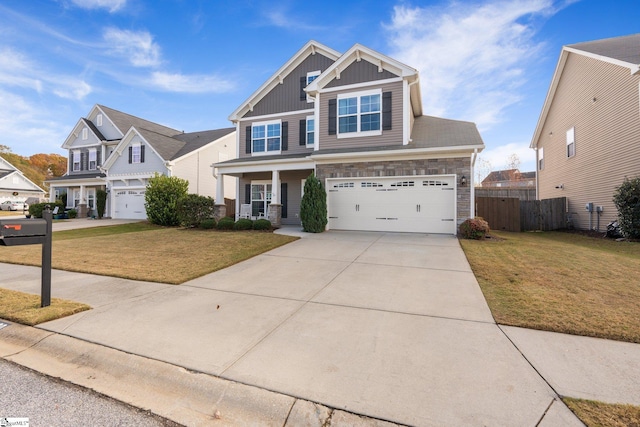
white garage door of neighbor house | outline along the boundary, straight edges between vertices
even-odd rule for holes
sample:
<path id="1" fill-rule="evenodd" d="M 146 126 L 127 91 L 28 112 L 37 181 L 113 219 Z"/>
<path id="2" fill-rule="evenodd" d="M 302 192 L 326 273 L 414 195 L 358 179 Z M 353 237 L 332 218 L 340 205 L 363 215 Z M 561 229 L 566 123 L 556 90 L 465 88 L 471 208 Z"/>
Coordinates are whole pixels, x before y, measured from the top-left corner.
<path id="1" fill-rule="evenodd" d="M 145 196 L 144 198 L 145 189 L 140 189 L 136 190 L 116 190 L 115 197 L 115 201 L 114 218 L 123 219 L 146 219 L 147 217 L 145 207 Z"/>
<path id="2" fill-rule="evenodd" d="M 330 229 L 376 231 L 437 233 L 456 234 L 456 202 L 455 175 L 437 175 L 435 176 L 379 177 L 363 178 L 327 179 L 328 209 L 328 224 Z"/>

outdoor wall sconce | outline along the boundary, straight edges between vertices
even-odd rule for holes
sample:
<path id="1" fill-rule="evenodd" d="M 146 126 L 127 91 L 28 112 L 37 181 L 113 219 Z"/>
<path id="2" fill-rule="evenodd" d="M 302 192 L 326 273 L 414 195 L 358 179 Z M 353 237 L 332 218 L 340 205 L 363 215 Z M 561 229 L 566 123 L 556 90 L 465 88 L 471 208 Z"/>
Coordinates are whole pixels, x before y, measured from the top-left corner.
<path id="1" fill-rule="evenodd" d="M 463 176 L 465 175 L 461 176 L 460 181 L 460 186 L 465 186 L 467 182 L 467 180 L 465 176 Z"/>

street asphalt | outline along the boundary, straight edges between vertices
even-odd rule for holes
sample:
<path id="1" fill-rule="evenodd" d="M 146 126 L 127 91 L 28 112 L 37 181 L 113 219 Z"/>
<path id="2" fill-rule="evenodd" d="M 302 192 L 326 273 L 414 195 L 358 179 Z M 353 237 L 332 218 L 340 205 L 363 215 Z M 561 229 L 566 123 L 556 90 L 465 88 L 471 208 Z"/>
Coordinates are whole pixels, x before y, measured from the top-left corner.
<path id="1" fill-rule="evenodd" d="M 288 228 L 279 231 L 304 238 L 236 265 L 177 286 L 58 271 L 53 272 L 53 296 L 88 303 L 94 309 L 32 328 L 13 324 L 0 330 L 0 356 L 39 371 L 79 384 L 185 425 L 321 425 L 329 420 L 332 426 L 347 425 L 492 426 L 578 426 L 583 425 L 560 400 L 560 396 L 587 398 L 609 402 L 640 404 L 640 345 L 497 326 L 455 236 L 415 234 L 331 231 L 312 235 Z M 40 269 L 1 263 L 3 287 L 38 294 Z"/>

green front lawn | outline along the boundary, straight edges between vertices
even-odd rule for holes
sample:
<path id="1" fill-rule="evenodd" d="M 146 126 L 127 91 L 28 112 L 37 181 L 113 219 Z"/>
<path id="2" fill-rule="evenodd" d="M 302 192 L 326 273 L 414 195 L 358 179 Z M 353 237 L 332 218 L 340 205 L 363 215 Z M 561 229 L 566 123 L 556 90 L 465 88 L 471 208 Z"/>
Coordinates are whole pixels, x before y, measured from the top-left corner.
<path id="1" fill-rule="evenodd" d="M 486 239 L 481 241 L 467 240 L 460 241 L 497 323 L 536 329 L 640 343 L 640 243 L 622 242 L 562 232 L 510 233 L 506 232 L 491 232 L 497 239 Z"/>
<path id="2" fill-rule="evenodd" d="M 142 222 L 130 224 L 53 232 L 52 267 L 57 269 L 112 276 L 145 281 L 178 284 L 224 268 L 290 242 L 298 238 L 265 232 L 247 231 L 240 232 L 173 228 L 164 228 Z M 39 266 L 41 261 L 41 245 L 0 247 L 0 262 Z"/>

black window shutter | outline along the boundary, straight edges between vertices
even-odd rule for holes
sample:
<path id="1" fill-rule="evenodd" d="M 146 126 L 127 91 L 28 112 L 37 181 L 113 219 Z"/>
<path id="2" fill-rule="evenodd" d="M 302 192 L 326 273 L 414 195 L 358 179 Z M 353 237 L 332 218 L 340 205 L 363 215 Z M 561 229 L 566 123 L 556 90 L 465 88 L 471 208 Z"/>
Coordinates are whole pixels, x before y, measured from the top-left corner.
<path id="1" fill-rule="evenodd" d="M 384 92 L 382 95 L 382 130 L 392 130 L 392 92 Z"/>
<path id="2" fill-rule="evenodd" d="M 128 163 L 131 164 L 132 162 L 132 146 L 129 146 L 128 151 L 128 155 L 129 155 L 128 159 Z"/>
<path id="3" fill-rule="evenodd" d="M 306 86 L 306 80 L 307 80 L 306 76 L 302 76 L 301 78 L 300 76 L 300 100 L 302 101 L 306 101 L 306 93 L 304 90 Z"/>
<path id="4" fill-rule="evenodd" d="M 281 183 L 281 218 L 287 218 L 287 183 Z"/>
<path id="5" fill-rule="evenodd" d="M 282 122 L 281 129 L 282 132 L 281 137 L 281 147 L 282 151 L 287 151 L 288 149 L 288 122 L 286 121 Z"/>
<path id="6" fill-rule="evenodd" d="M 97 151 L 96 154 L 96 167 L 101 166 L 101 151 Z"/>
<path id="7" fill-rule="evenodd" d="M 85 165 L 86 157 L 86 153 L 82 152 L 80 154 L 80 170 L 84 170 L 87 169 Z"/>
<path id="8" fill-rule="evenodd" d="M 251 184 L 246 184 L 245 187 L 245 204 L 250 204 L 251 202 Z"/>
<path id="9" fill-rule="evenodd" d="M 336 135 L 337 109 L 337 99 L 330 99 L 328 102 L 328 118 L 329 122 L 328 127 L 328 135 Z"/>
<path id="10" fill-rule="evenodd" d="M 299 145 L 301 146 L 305 146 L 306 144 L 306 119 L 302 119 L 298 122 L 300 123 L 299 132 Z"/>
<path id="11" fill-rule="evenodd" d="M 245 153 L 247 154 L 251 154 L 251 137 L 252 137 L 251 133 L 252 131 L 251 126 L 246 126 L 246 138 L 245 140 L 246 144 L 246 148 Z"/>
<path id="12" fill-rule="evenodd" d="M 140 163 L 144 163 L 145 161 L 145 146 L 143 145 L 141 145 L 140 150 Z"/>

